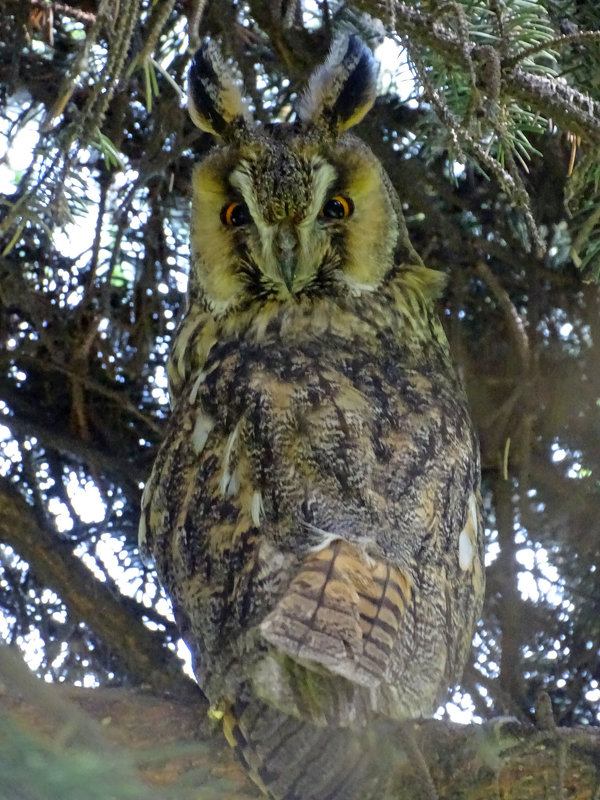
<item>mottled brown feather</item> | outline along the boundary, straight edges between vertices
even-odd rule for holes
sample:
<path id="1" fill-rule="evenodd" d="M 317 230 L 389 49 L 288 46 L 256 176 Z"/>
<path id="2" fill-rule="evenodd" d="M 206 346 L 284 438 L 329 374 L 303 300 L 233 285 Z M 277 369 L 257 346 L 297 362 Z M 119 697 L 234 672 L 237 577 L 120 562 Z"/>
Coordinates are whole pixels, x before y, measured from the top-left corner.
<path id="1" fill-rule="evenodd" d="M 293 658 L 308 664 L 318 664 L 334 673 L 365 686 L 373 686 L 385 678 L 386 668 L 400 627 L 402 615 L 410 601 L 410 580 L 397 567 L 364 555 L 358 547 L 338 539 L 330 545 L 308 555 L 286 593 L 260 625 L 260 631 L 265 640 Z"/>

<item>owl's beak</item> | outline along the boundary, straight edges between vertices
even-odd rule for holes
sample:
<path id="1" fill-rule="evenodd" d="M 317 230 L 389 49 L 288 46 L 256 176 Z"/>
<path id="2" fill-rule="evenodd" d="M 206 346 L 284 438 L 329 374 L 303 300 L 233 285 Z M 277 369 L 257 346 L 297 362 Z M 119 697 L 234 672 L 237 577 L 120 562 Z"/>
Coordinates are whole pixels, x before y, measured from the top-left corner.
<path id="1" fill-rule="evenodd" d="M 287 253 L 283 252 L 279 260 L 279 265 L 282 276 L 287 288 L 291 293 L 295 273 L 297 260 L 295 254 L 291 253 Z"/>
<path id="2" fill-rule="evenodd" d="M 297 233 L 293 225 L 289 221 L 281 224 L 277 232 L 275 243 L 276 244 L 277 258 L 280 271 L 287 288 L 291 292 L 297 265 L 298 253 L 299 245 Z"/>

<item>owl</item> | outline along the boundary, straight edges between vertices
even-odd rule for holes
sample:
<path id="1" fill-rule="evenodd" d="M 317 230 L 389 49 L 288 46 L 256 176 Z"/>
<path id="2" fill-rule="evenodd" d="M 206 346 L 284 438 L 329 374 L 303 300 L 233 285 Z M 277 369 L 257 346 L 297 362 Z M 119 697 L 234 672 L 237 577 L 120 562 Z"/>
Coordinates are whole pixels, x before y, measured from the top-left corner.
<path id="1" fill-rule="evenodd" d="M 154 560 L 184 639 L 192 652 L 197 680 L 249 774 L 269 797 L 290 800 L 360 800 L 385 796 L 386 779 L 375 756 L 385 745 L 389 721 L 431 715 L 461 674 L 481 607 L 484 587 L 478 444 L 435 306 L 445 276 L 425 267 L 410 244 L 398 196 L 375 154 L 349 131 L 375 103 L 376 75 L 372 55 L 357 36 L 336 40 L 326 61 L 312 76 L 298 104 L 295 123 L 262 125 L 255 123 L 235 79 L 213 42 L 202 46 L 188 74 L 191 119 L 217 143 L 193 172 L 192 251 L 187 308 L 176 333 L 168 366 L 173 413 L 143 496 L 140 539 Z"/>

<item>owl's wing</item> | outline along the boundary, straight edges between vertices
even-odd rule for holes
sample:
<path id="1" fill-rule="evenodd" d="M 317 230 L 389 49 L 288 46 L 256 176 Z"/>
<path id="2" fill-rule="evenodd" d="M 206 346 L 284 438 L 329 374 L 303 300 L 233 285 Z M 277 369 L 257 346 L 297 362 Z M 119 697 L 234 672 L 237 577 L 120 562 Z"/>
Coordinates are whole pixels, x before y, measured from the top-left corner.
<path id="1" fill-rule="evenodd" d="M 408 570 L 383 558 L 367 555 L 359 546 L 340 539 L 332 539 L 320 548 L 309 552 L 284 595 L 259 626 L 263 638 L 281 652 L 306 665 L 318 665 L 357 684 L 371 689 L 386 681 L 398 639 L 402 636 L 403 618 L 408 611 L 419 588 L 414 583 Z M 481 525 L 478 498 L 473 491 L 465 502 L 465 524 L 455 541 L 456 551 L 447 555 L 461 572 L 460 585 L 471 585 L 478 597 L 483 593 L 479 530 Z M 442 583 L 447 580 L 446 570 L 439 566 L 439 578 Z M 440 586 L 441 595 L 447 597 L 448 590 Z"/>
<path id="2" fill-rule="evenodd" d="M 260 628 L 263 638 L 282 652 L 299 661 L 317 664 L 356 683 L 369 687 L 379 684 L 383 677 L 400 627 L 402 615 L 410 602 L 412 587 L 408 575 L 386 561 L 365 555 L 358 547 L 337 538 L 321 549 L 309 553 L 287 591 L 270 614 L 262 622 Z"/>

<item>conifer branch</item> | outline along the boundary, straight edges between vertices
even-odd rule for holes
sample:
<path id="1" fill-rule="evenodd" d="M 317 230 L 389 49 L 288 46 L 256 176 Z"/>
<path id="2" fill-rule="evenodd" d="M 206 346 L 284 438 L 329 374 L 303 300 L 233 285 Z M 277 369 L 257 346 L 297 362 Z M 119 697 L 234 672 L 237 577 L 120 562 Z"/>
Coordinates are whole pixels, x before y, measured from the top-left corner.
<path id="1" fill-rule="evenodd" d="M 578 44 L 584 44 L 588 42 L 600 42 L 600 31 L 594 30 L 592 31 L 584 31 L 572 34 L 568 34 L 535 44 L 504 60 L 504 68 L 509 70 L 517 66 L 517 64 L 545 50 L 551 50 L 562 49 L 571 45 Z"/>
<path id="2" fill-rule="evenodd" d="M 558 78 L 552 78 L 529 73 L 515 66 L 513 57 L 505 60 L 501 58 L 502 73 L 501 84 L 502 98 L 506 101 L 514 100 L 524 102 L 535 112 L 544 117 L 551 117 L 555 124 L 593 143 L 600 144 L 600 108 L 598 103 L 588 96 L 578 91 Z M 403 39 L 430 49 L 445 60 L 448 67 L 457 66 L 469 72 L 471 61 L 486 61 L 486 50 L 490 45 L 478 45 L 472 42 L 465 45 L 464 41 L 440 21 L 437 14 L 430 14 L 402 2 L 394 2 L 391 6 L 384 2 L 378 2 L 378 8 L 382 16 L 387 18 Z M 363 2 L 361 6 L 372 11 L 372 3 Z M 588 38 L 597 39 L 597 32 L 590 32 L 594 34 Z M 544 48 L 550 47 L 552 43 L 545 41 Z M 524 57 L 519 53 L 519 61 Z"/>
<path id="3" fill-rule="evenodd" d="M 134 680 L 145 682 L 159 690 L 192 695 L 201 693 L 181 674 L 181 663 L 171 651 L 164 647 L 161 636 L 151 631 L 99 581 L 93 580 L 89 570 L 72 552 L 72 545 L 57 538 L 56 533 L 47 527 L 9 481 L 0 477 L 0 532 L 2 541 L 11 546 L 31 565 L 39 579 L 57 592 L 75 619 L 85 621 L 119 657 L 122 667 Z"/>

